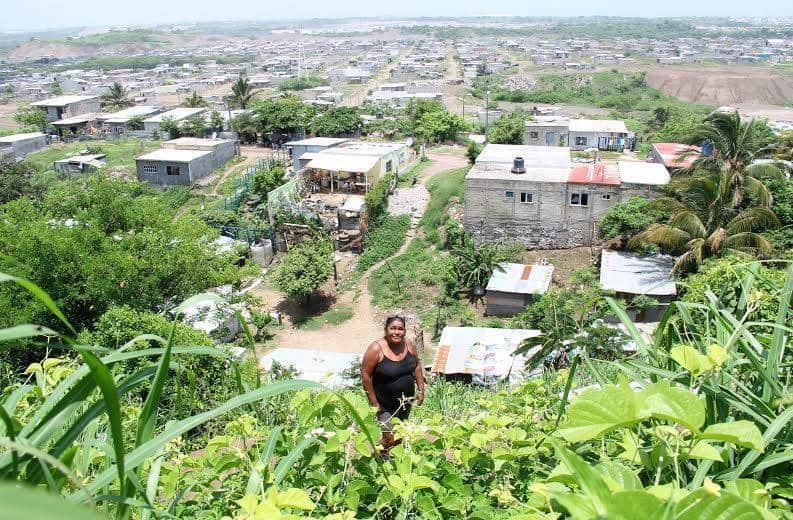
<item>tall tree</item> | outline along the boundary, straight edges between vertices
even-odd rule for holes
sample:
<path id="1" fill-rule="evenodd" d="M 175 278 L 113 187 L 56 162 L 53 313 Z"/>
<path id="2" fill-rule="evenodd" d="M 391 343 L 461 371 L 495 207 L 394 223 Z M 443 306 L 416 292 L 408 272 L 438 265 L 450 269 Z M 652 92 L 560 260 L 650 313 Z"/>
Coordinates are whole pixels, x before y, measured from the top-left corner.
<path id="1" fill-rule="evenodd" d="M 684 189 L 672 190 L 676 197 L 666 197 L 652 202 L 657 207 L 663 207 L 673 210 L 668 223 L 656 223 L 634 237 L 629 246 L 645 241 L 659 246 L 662 250 L 679 256 L 675 265 L 676 271 L 696 271 L 705 259 L 736 251 L 754 254 L 769 254 L 773 249 L 773 244 L 759 233 L 778 225 L 778 219 L 770 208 L 764 205 L 738 209 L 723 203 L 723 190 L 720 184 L 726 179 L 718 173 L 685 180 Z"/>
<path id="2" fill-rule="evenodd" d="M 360 130 L 363 126 L 363 121 L 356 107 L 333 107 L 314 117 L 310 124 L 311 132 L 318 136 L 335 136 L 350 135 Z"/>
<path id="3" fill-rule="evenodd" d="M 747 167 L 766 150 L 770 142 L 770 135 L 766 124 L 756 119 L 745 122 L 737 111 L 730 112 L 715 112 L 705 119 L 688 140 L 691 144 L 707 144 L 713 147 L 713 154 L 699 157 L 694 161 L 689 171 L 705 171 L 718 173 L 721 177 L 719 184 L 721 191 L 719 195 L 722 204 L 726 204 L 736 208 L 740 206 L 747 195 L 751 195 L 765 205 L 770 206 L 772 197 L 764 184 L 747 173 Z"/>
<path id="4" fill-rule="evenodd" d="M 185 100 L 182 104 L 185 107 L 191 108 L 195 108 L 206 107 L 207 103 L 205 99 L 194 90 L 191 95 L 187 98 Z"/>
<path id="5" fill-rule="evenodd" d="M 108 93 L 101 97 L 101 104 L 104 109 L 112 111 L 117 111 L 130 106 L 134 105 L 134 101 L 130 98 L 129 91 L 122 85 L 118 82 L 114 82 L 110 87 Z"/>
<path id="6" fill-rule="evenodd" d="M 277 141 L 282 139 L 282 134 L 288 135 L 301 132 L 308 126 L 314 113 L 313 106 L 303 103 L 301 99 L 294 96 L 285 96 L 278 98 L 265 100 L 255 104 L 253 108 L 254 114 L 259 123 L 261 133 L 266 133 L 278 134 L 273 138 Z"/>
<path id="7" fill-rule="evenodd" d="M 247 78 L 241 75 L 232 86 L 231 93 L 229 100 L 231 106 L 243 109 L 247 109 L 250 105 L 255 95 L 255 91 Z"/>

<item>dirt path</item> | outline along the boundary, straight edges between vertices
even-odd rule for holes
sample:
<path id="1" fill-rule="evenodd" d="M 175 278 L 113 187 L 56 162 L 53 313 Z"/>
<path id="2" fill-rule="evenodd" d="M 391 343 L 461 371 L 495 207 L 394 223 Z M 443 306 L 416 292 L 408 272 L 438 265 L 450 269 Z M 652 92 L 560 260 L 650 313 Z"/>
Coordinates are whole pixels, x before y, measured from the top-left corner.
<path id="1" fill-rule="evenodd" d="M 219 190 L 227 178 L 233 173 L 244 169 L 256 163 L 260 158 L 272 155 L 272 149 L 248 145 L 240 147 L 240 155 L 245 159 L 241 162 L 233 165 L 227 168 L 222 172 L 221 177 L 214 182 L 210 195 L 215 196 L 220 195 Z"/>
<path id="2" fill-rule="evenodd" d="M 337 325 L 329 325 L 317 330 L 309 330 L 294 328 L 288 322 L 270 343 L 281 348 L 293 348 L 319 350 L 327 352 L 363 353 L 371 341 L 382 334 L 382 321 L 387 312 L 378 310 L 374 307 L 368 285 L 370 278 L 388 259 L 373 265 L 360 279 L 354 288 L 339 295 L 333 305 L 351 307 L 353 312 L 352 318 Z M 438 153 L 428 152 L 431 162 L 422 172 L 418 181 L 423 184 L 435 175 L 448 170 L 462 167 L 469 164 L 464 156 L 447 153 Z M 253 292 L 266 302 L 270 308 L 283 304 L 283 297 L 277 291 L 261 286 Z M 405 252 L 419 229 L 414 224 L 408 232 L 404 244 L 390 259 L 397 257 Z"/>

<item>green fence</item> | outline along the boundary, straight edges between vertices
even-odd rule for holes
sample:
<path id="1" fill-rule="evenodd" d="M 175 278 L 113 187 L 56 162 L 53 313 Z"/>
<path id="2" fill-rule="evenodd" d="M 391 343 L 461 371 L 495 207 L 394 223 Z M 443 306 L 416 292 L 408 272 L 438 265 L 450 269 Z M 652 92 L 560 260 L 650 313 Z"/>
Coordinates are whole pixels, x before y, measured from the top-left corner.
<path id="1" fill-rule="evenodd" d="M 237 211 L 242 203 L 252 190 L 254 176 L 258 171 L 270 169 L 277 166 L 281 166 L 284 164 L 272 157 L 266 157 L 258 160 L 256 164 L 247 168 L 245 172 L 238 178 L 234 180 L 232 187 L 232 194 L 224 199 L 222 205 L 222 209 L 230 211 Z"/>

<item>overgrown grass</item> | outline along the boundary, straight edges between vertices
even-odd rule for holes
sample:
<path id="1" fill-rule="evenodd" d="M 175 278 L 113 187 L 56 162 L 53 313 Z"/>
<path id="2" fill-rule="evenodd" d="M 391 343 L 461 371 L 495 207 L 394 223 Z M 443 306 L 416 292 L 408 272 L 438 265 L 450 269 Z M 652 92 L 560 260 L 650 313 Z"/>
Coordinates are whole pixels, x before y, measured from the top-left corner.
<path id="1" fill-rule="evenodd" d="M 377 263 L 395 254 L 403 244 L 410 225 L 411 215 L 392 216 L 387 214 L 381 221 L 378 226 L 371 230 L 365 239 L 364 250 L 360 256 L 356 268 L 356 273 L 361 274 Z"/>
<path id="2" fill-rule="evenodd" d="M 428 242 L 435 244 L 440 244 L 439 230 L 447 218 L 446 209 L 451 199 L 455 197 L 462 201 L 464 196 L 464 179 L 470 167 L 463 167 L 436 175 L 426 183 L 427 188 L 432 195 L 421 221 Z"/>
<path id="3" fill-rule="evenodd" d="M 354 316 L 354 312 L 352 308 L 346 305 L 342 305 L 327 311 L 320 315 L 312 317 L 300 322 L 296 323 L 297 328 L 304 330 L 318 330 L 327 325 L 338 325 L 349 320 Z"/>
<path id="4" fill-rule="evenodd" d="M 70 157 L 79 153 L 84 150 L 95 150 L 106 155 L 105 161 L 107 169 L 121 169 L 134 176 L 135 170 L 135 158 L 147 152 L 160 148 L 160 141 L 147 141 L 135 139 L 127 139 L 115 141 L 99 141 L 77 142 L 65 144 L 57 144 L 51 147 L 28 156 L 27 160 L 39 171 L 52 170 L 54 161 Z"/>
<path id="5" fill-rule="evenodd" d="M 47 39 L 46 42 L 61 43 L 78 45 L 101 46 L 101 45 L 146 43 L 156 45 L 161 45 L 169 43 L 169 41 L 164 34 L 156 31 L 141 29 L 135 29 L 133 30 L 117 30 L 96 34 L 73 38 L 69 38 Z"/>

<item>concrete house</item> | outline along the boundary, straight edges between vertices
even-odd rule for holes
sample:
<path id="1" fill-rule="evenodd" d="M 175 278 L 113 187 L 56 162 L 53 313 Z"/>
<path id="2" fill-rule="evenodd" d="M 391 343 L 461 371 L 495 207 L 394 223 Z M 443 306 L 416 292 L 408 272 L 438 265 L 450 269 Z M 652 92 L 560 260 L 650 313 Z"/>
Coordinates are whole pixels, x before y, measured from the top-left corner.
<path id="1" fill-rule="evenodd" d="M 501 269 L 495 269 L 486 287 L 486 295 L 487 301 L 486 314 L 492 316 L 510 316 L 520 313 L 531 301 L 534 296 L 544 294 L 550 286 L 554 269 L 552 265 L 528 265 L 506 262 L 499 265 Z"/>
<path id="2" fill-rule="evenodd" d="M 116 112 L 98 115 L 98 119 L 102 122 L 102 130 L 112 135 L 122 135 L 130 131 L 129 124 L 132 119 L 136 117 L 141 117 L 146 118 L 154 115 L 161 111 L 160 107 L 154 106 L 139 105 L 120 110 Z"/>
<path id="3" fill-rule="evenodd" d="M 620 162 L 616 164 L 590 163 L 573 166 L 569 148 L 536 146 L 487 144 L 465 178 L 465 197 L 464 226 L 479 243 L 502 241 L 517 242 L 533 248 L 549 249 L 573 247 L 593 244 L 595 227 L 599 219 L 610 207 L 634 195 L 655 197 L 657 187 L 669 183 L 669 173 L 659 164 L 635 162 Z"/>
<path id="4" fill-rule="evenodd" d="M 47 122 L 51 122 L 73 117 L 92 112 L 100 112 L 100 97 L 95 95 L 63 95 L 32 103 L 31 106 L 38 108 L 46 113 Z"/>
<path id="5" fill-rule="evenodd" d="M 147 132 L 159 131 L 161 123 L 166 119 L 170 119 L 177 123 L 183 121 L 188 118 L 195 115 L 204 113 L 208 110 L 202 107 L 194 108 L 189 108 L 181 107 L 162 113 L 155 115 L 144 120 L 144 130 Z"/>
<path id="6" fill-rule="evenodd" d="M 310 160 L 314 158 L 316 153 L 349 141 L 349 139 L 343 138 L 315 137 L 287 142 L 286 146 L 290 153 L 295 171 L 301 170 Z M 302 158 L 307 154 L 304 159 Z"/>
<path id="7" fill-rule="evenodd" d="M 44 148 L 48 143 L 48 139 L 46 135 L 40 132 L 17 134 L 0 137 L 0 155 L 9 155 L 15 158 L 21 158 L 29 154 Z"/>
<path id="8" fill-rule="evenodd" d="M 640 310 L 629 310 L 628 313 L 633 321 L 646 322 L 654 322 L 659 320 L 676 296 L 676 285 L 672 275 L 674 264 L 674 258 L 665 255 L 651 256 L 641 256 L 625 252 L 608 250 L 604 249 L 601 254 L 600 277 L 600 286 L 603 290 L 615 292 L 617 297 L 622 298 L 629 302 L 637 296 L 647 296 L 660 303 Z"/>
<path id="9" fill-rule="evenodd" d="M 568 146 L 572 150 L 578 151 L 593 148 L 600 150 L 617 151 L 633 148 L 635 140 L 628 131 L 623 121 L 615 120 L 572 119 L 560 116 L 540 116 L 526 123 L 524 143 L 528 145 L 551 146 Z"/>
<path id="10" fill-rule="evenodd" d="M 236 154 L 236 142 L 231 140 L 215 139 L 180 138 L 164 143 L 162 149 L 148 153 L 136 158 L 137 178 L 142 181 L 146 181 L 155 186 L 191 185 L 196 181 L 204 177 L 226 162 Z"/>

